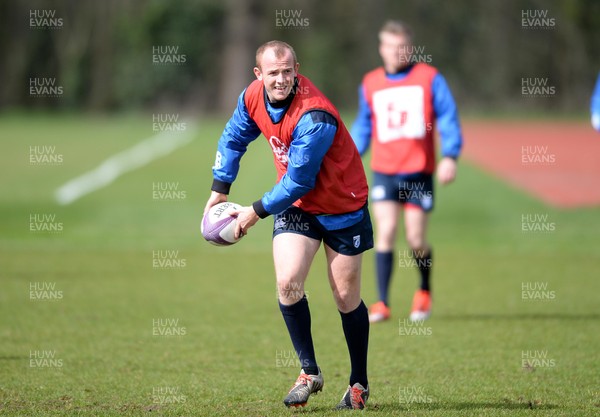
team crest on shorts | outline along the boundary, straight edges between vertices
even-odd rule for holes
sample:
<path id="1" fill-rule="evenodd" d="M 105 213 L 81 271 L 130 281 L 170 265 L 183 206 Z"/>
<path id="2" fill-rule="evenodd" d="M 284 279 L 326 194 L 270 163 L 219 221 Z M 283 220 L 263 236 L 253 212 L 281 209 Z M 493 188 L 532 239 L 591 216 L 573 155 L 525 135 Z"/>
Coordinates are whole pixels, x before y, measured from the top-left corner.
<path id="1" fill-rule="evenodd" d="M 359 248 L 360 244 L 360 235 L 355 235 L 357 236 L 353 236 L 353 244 L 355 248 Z"/>
<path id="2" fill-rule="evenodd" d="M 277 218 L 274 223 L 274 229 L 281 229 L 285 228 L 286 224 L 286 220 L 284 216 Z"/>
<path id="3" fill-rule="evenodd" d="M 430 193 L 422 197 L 421 202 L 422 208 L 425 210 L 429 210 L 432 208 L 433 204 L 433 200 L 431 195 Z"/>
<path id="4" fill-rule="evenodd" d="M 371 198 L 376 201 L 383 200 L 385 197 L 386 192 L 385 191 L 385 187 L 382 185 L 377 185 L 372 188 L 371 193 Z"/>

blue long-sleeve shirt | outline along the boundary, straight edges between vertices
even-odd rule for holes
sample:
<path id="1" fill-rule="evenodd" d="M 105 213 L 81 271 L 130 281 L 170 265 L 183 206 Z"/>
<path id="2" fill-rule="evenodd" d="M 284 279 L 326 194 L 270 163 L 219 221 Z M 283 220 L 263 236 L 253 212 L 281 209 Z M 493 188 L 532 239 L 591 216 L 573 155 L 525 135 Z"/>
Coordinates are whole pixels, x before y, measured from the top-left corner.
<path id="1" fill-rule="evenodd" d="M 592 96 L 590 105 L 591 109 L 591 115 L 592 125 L 596 130 L 600 132 L 600 73 L 599 73 Z"/>
<path id="2" fill-rule="evenodd" d="M 462 146 L 462 136 L 457 107 L 449 87 L 444 77 L 438 73 L 434 78 L 432 84 L 432 89 L 433 107 L 436 119 L 436 125 L 441 137 L 441 151 L 443 156 L 450 157 L 455 159 L 459 157 Z M 351 130 L 351 134 L 360 153 L 362 155 L 367 151 L 372 137 L 371 110 L 366 100 L 364 87 L 361 83 L 359 87 L 359 106 L 358 113 Z M 411 66 L 395 74 L 386 74 L 387 78 L 394 81 L 401 80 L 407 76 L 413 67 Z"/>
<path id="3" fill-rule="evenodd" d="M 278 214 L 314 188 L 323 158 L 331 146 L 337 131 L 337 120 L 327 112 L 315 110 L 306 113 L 301 117 L 292 133 L 292 139 L 287 155 L 287 171 L 273 188 L 262 196 L 259 205 L 268 214 Z M 217 157 L 213 169 L 214 184 L 213 190 L 229 194 L 230 185 L 236 180 L 239 169 L 240 160 L 246 151 L 249 144 L 262 133 L 249 114 L 244 101 L 245 89 L 239 96 L 236 108 L 226 126 L 218 143 Z M 350 213 L 349 214 L 317 216 L 320 222 L 328 229 L 332 230 L 350 226 L 362 218 L 362 214 Z M 267 111 L 273 123 L 278 123 L 283 117 L 290 103 L 271 103 L 265 100 Z"/>

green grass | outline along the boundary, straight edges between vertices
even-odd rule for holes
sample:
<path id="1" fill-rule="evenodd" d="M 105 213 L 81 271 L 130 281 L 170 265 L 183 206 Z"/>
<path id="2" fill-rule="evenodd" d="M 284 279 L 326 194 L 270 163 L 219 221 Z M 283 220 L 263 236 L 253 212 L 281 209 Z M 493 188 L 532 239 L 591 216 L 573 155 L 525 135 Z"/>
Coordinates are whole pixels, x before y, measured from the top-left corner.
<path id="1" fill-rule="evenodd" d="M 153 134 L 150 116 L 107 117 L 14 114 L 0 116 L 2 155 L 0 183 L 0 317 L 0 415 L 155 415 L 258 416 L 339 415 L 331 410 L 347 387 L 348 360 L 339 319 L 326 279 L 323 253 L 318 254 L 307 283 L 317 356 L 325 377 L 325 388 L 305 409 L 287 411 L 281 401 L 299 369 L 276 365 L 276 355 L 288 354 L 292 348 L 277 306 L 271 254 L 271 220 L 261 221 L 241 243 L 225 249 L 206 245 L 199 233 L 200 216 L 211 184 L 210 168 L 224 120 L 200 120 L 194 143 L 121 178 L 109 186 L 62 208 L 51 199 L 57 186 L 95 166 L 105 158 Z M 417 271 L 404 268 L 396 270 L 392 300 L 394 320 L 371 327 L 369 366 L 372 395 L 366 411 L 369 415 L 442 416 L 598 415 L 600 405 L 599 376 L 600 317 L 598 291 L 600 209 L 559 211 L 517 191 L 462 162 L 456 184 L 439 188 L 429 236 L 434 245 L 435 314 L 424 324 L 429 336 L 401 336 L 399 332 L 417 282 Z M 250 146 L 230 200 L 247 205 L 268 190 L 275 180 L 268 145 L 262 140 Z M 65 160 L 60 166 L 29 166 L 29 146 L 53 144 Z M 54 214 L 65 227 L 61 233 L 33 233 L 28 230 L 30 213 Z M 152 182 L 178 182 L 188 197 L 180 201 L 153 201 Z M 557 230 L 550 233 L 522 233 L 522 214 L 546 214 Z M 178 269 L 153 269 L 153 250 L 178 250 L 186 265 Z M 545 283 L 556 298 L 545 301 L 521 300 L 521 285 L 531 282 Z M 36 282 L 53 283 L 64 297 L 52 301 L 30 300 L 29 285 Z M 153 319 L 178 319 L 186 334 L 169 337 L 153 336 Z M 368 304 L 375 299 L 373 252 L 365 255 L 363 297 Z M 30 352 L 53 351 L 63 366 L 31 368 Z M 522 352 L 547 353 L 548 365 L 523 370 Z M 169 404 L 158 404 L 152 393 L 162 387 L 178 390 Z M 398 251 L 407 248 L 399 235 Z"/>

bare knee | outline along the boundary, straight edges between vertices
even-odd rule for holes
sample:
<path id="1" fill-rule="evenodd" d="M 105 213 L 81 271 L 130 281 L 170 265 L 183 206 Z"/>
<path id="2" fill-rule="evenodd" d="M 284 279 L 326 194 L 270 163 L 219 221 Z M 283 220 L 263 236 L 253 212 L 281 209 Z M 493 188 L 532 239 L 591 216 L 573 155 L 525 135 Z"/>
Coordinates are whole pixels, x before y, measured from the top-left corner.
<path id="1" fill-rule="evenodd" d="M 344 313 L 350 312 L 357 308 L 360 302 L 360 287 L 362 258 L 362 254 L 351 256 L 339 254 L 326 245 L 326 254 L 328 262 L 328 276 L 334 299 L 338 310 Z"/>
<path id="2" fill-rule="evenodd" d="M 339 311 L 343 313 L 347 313 L 352 311 L 357 308 L 360 303 L 360 287 L 355 285 L 350 285 L 348 286 L 339 286 L 333 289 L 333 294 L 336 305 Z"/>
<path id="3" fill-rule="evenodd" d="M 388 252 L 393 250 L 396 238 L 399 210 L 399 204 L 394 202 L 387 201 L 374 203 L 373 208 L 375 216 L 375 224 L 376 228 L 375 239 L 375 250 L 382 252 Z"/>
<path id="4" fill-rule="evenodd" d="M 287 277 L 282 278 L 278 278 L 277 285 L 279 300 L 282 304 L 287 305 L 295 304 L 297 302 L 304 296 L 304 283 L 300 281 Z"/>
<path id="5" fill-rule="evenodd" d="M 405 235 L 408 246 L 414 251 L 419 251 L 426 250 L 428 246 L 426 239 L 426 235 L 428 219 L 427 214 L 419 210 L 413 210 L 407 209 L 405 213 Z"/>
<path id="6" fill-rule="evenodd" d="M 407 243 L 410 248 L 414 251 L 421 251 L 425 249 L 426 249 L 427 245 L 424 236 L 421 235 L 417 233 L 407 233 L 406 236 Z"/>
<path id="7" fill-rule="evenodd" d="M 376 250 L 380 252 L 389 252 L 393 250 L 395 242 L 396 236 L 396 228 L 393 226 L 386 226 L 382 225 L 377 227 L 376 238 Z"/>

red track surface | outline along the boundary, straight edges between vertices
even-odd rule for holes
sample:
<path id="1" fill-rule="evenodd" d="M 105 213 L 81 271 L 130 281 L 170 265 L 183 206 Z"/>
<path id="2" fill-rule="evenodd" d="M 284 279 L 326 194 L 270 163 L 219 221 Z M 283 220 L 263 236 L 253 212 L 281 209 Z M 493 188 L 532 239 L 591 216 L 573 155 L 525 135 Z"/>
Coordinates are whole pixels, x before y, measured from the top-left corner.
<path id="1" fill-rule="evenodd" d="M 464 147 L 464 156 L 466 160 L 555 207 L 566 208 L 600 206 L 600 134 L 593 129 L 590 123 L 558 121 L 533 122 L 529 121 L 463 121 Z"/>

